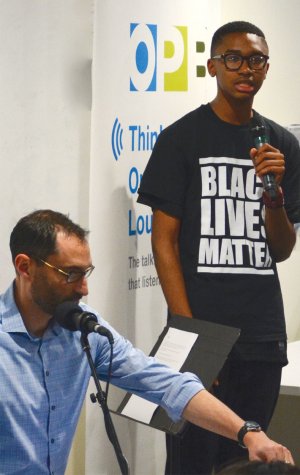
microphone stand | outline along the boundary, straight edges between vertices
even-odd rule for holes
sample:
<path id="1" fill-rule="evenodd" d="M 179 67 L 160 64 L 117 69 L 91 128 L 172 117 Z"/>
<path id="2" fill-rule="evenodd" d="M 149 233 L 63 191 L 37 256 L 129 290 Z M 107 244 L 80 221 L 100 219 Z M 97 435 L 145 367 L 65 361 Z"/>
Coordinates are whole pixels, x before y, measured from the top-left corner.
<path id="1" fill-rule="evenodd" d="M 102 390 L 91 355 L 89 342 L 88 340 L 87 333 L 81 333 L 81 343 L 83 350 L 86 354 L 95 384 L 97 390 L 97 394 L 92 394 L 91 397 L 92 402 L 96 403 L 96 399 L 97 400 L 102 409 L 104 417 L 105 426 L 108 438 L 113 445 L 122 475 L 129 475 L 129 470 L 128 463 L 122 452 L 113 423 L 107 404 L 105 394 Z"/>

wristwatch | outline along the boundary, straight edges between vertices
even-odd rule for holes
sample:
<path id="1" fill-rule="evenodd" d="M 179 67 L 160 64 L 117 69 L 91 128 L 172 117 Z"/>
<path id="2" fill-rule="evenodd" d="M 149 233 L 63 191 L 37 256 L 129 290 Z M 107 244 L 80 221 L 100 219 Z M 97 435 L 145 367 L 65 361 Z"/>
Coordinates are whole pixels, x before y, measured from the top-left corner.
<path id="1" fill-rule="evenodd" d="M 243 448 L 248 448 L 244 445 L 243 441 L 244 437 L 247 432 L 259 432 L 262 430 L 260 426 L 257 422 L 251 421 L 246 421 L 239 431 L 237 435 L 237 437 L 239 445 Z"/>

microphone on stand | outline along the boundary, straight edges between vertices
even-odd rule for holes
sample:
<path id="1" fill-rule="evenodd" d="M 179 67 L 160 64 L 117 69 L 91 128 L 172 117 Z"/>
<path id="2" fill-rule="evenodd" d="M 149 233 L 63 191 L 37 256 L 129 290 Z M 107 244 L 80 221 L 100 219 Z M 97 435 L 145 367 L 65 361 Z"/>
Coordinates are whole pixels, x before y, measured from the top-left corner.
<path id="1" fill-rule="evenodd" d="M 250 119 L 250 129 L 254 142 L 256 148 L 259 149 L 263 144 L 268 143 L 268 140 L 265 126 L 261 123 L 255 118 Z M 267 173 L 261 177 L 262 182 L 264 191 L 268 193 L 270 197 L 271 201 L 276 200 L 278 192 L 278 187 L 273 173 Z"/>
<path id="2" fill-rule="evenodd" d="M 108 338 L 109 341 L 112 345 L 114 341 L 112 333 L 105 327 L 99 324 L 96 315 L 90 312 L 84 311 L 82 309 L 79 305 L 72 301 L 65 301 L 57 306 L 53 315 L 54 318 L 60 326 L 71 331 L 76 331 L 78 330 L 86 334 L 93 333 L 97 333 Z"/>
<path id="3" fill-rule="evenodd" d="M 97 390 L 97 395 L 91 394 L 92 403 L 98 401 L 102 409 L 104 416 L 105 426 L 108 437 L 114 448 L 122 475 L 129 475 L 129 470 L 128 463 L 122 452 L 109 410 L 107 405 L 108 383 L 107 386 L 106 394 L 102 391 L 94 363 L 92 358 L 88 341 L 87 334 L 94 332 L 107 337 L 111 346 L 111 357 L 110 368 L 111 368 L 113 343 L 114 341 L 112 333 L 106 328 L 99 324 L 96 315 L 91 312 L 83 311 L 79 305 L 72 301 L 67 301 L 58 305 L 55 310 L 53 316 L 59 325 L 71 331 L 82 331 L 81 340 L 82 347 L 86 354 L 91 371 Z M 109 376 L 111 371 L 109 368 Z"/>

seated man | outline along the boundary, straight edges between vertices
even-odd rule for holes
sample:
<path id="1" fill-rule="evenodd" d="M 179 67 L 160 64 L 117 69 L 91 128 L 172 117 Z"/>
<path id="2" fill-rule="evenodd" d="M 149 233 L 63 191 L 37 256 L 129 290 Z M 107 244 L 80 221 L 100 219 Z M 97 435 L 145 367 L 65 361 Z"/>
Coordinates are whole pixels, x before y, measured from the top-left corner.
<path id="1" fill-rule="evenodd" d="M 83 353 L 80 341 L 80 332 L 72 332 L 63 328 L 52 318 L 58 305 L 66 301 L 78 302 L 88 294 L 87 278 L 93 269 L 86 231 L 63 214 L 49 210 L 38 210 L 20 219 L 11 233 L 10 246 L 16 273 L 15 280 L 0 298 L 0 473 L 17 475 L 48 474 L 62 475 L 65 470 L 72 441 L 91 374 L 87 359 Z M 200 380 L 192 373 L 179 373 L 142 354 L 98 315 L 99 322 L 110 330 L 114 339 L 114 353 L 111 382 L 116 385 L 162 406 L 174 421 L 183 418 L 195 424 L 244 444 L 248 449 L 250 459 L 271 461 L 276 459 L 293 462 L 292 456 L 287 448 L 270 440 L 263 431 L 252 432 L 244 421 L 205 390 Z M 110 344 L 106 337 L 92 333 L 89 339 L 93 359 L 99 379 L 107 379 L 110 357 Z M 86 305 L 80 303 L 81 309 L 95 312 Z"/>

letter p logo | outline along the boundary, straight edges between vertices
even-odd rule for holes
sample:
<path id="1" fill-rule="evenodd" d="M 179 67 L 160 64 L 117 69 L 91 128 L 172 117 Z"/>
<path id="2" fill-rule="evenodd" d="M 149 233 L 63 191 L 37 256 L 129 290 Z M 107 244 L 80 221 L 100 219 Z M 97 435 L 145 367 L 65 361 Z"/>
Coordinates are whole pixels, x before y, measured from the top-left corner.
<path id="1" fill-rule="evenodd" d="M 183 26 L 175 26 L 170 29 L 169 35 L 169 39 L 164 42 L 164 63 L 163 67 L 164 71 L 164 91 L 188 91 L 188 39 L 187 41 L 188 36 L 187 27 Z"/>

